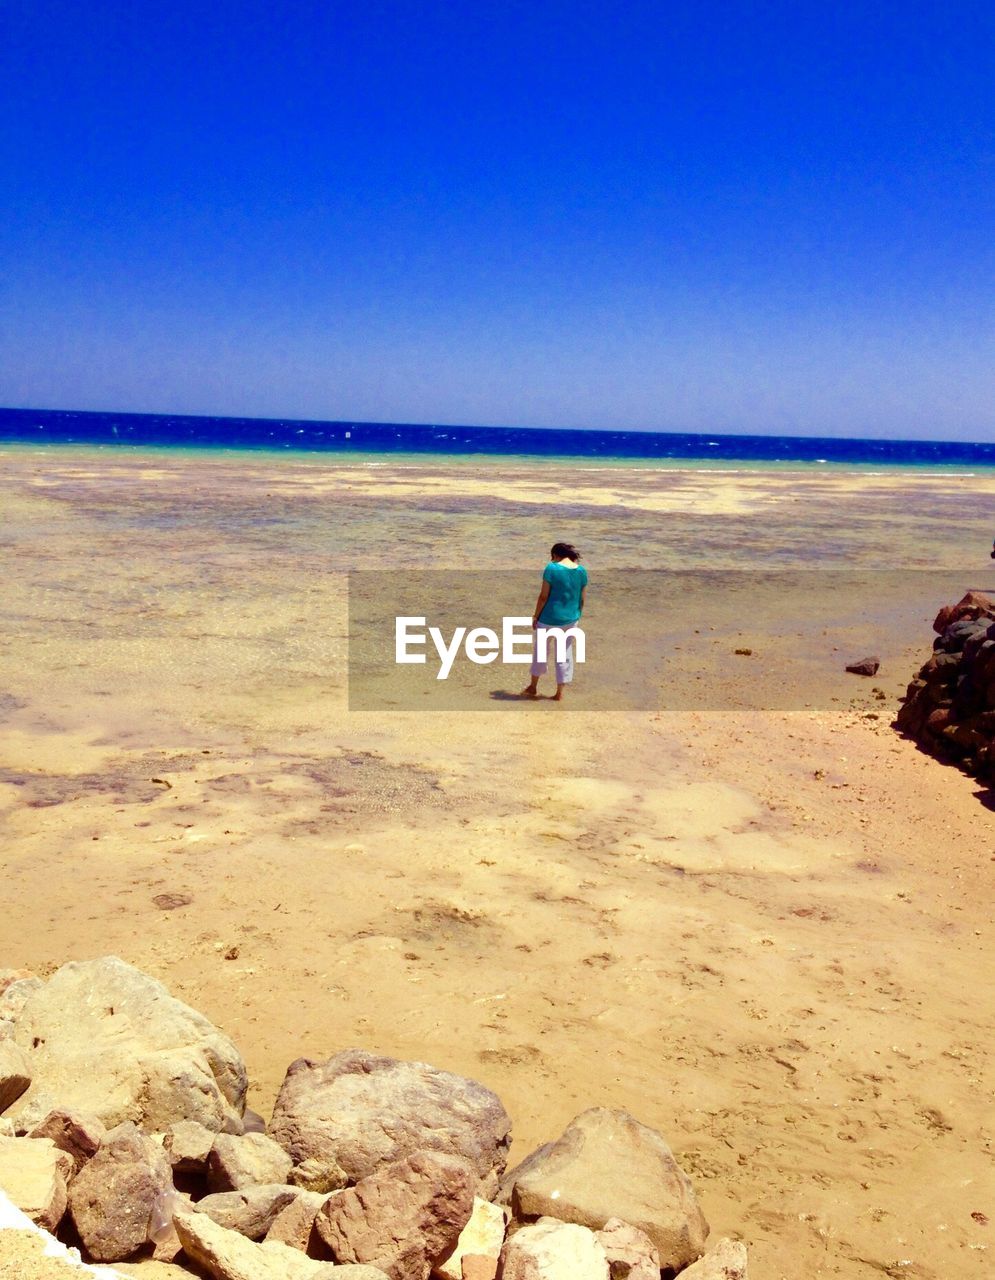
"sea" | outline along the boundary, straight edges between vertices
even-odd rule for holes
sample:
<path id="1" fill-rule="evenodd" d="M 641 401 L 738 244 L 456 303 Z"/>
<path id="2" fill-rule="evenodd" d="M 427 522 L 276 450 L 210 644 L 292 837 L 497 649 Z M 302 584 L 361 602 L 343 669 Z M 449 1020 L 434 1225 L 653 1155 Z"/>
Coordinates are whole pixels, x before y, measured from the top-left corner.
<path id="1" fill-rule="evenodd" d="M 862 467 L 970 468 L 995 466 L 995 442 L 968 442 L 585 429 L 441 425 L 192 416 L 56 410 L 0 409 L 0 444 L 65 444 L 86 446 L 283 451 L 353 455 L 367 460 L 378 455 L 465 455 L 587 461 L 729 466 L 840 465 Z"/>

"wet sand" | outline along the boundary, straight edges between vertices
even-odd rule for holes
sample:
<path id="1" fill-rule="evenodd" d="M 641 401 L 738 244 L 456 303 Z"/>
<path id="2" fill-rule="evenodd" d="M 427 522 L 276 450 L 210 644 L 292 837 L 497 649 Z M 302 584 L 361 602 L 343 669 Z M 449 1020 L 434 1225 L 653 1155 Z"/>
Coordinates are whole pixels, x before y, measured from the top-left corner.
<path id="1" fill-rule="evenodd" d="M 819 704 L 776 710 L 584 711 L 581 679 L 572 709 L 501 702 L 486 713 L 349 711 L 346 693 L 346 569 L 536 568 L 555 536 L 579 542 L 595 575 L 609 568 L 858 567 L 876 571 L 943 570 L 967 589 L 991 580 L 987 550 L 995 520 L 995 476 L 819 471 L 742 474 L 526 464 L 354 467 L 326 460 L 61 449 L 0 451 L 5 656 L 0 684 L 0 827 L 5 867 L 3 963 L 48 971 L 66 960 L 114 952 L 154 974 L 230 1033 L 250 1065 L 252 1106 L 266 1115 L 289 1061 L 358 1045 L 473 1075 L 498 1091 L 513 1117 L 518 1158 L 589 1105 L 623 1106 L 665 1134 L 694 1180 L 714 1232 L 745 1238 L 757 1277 L 983 1277 L 991 1272 L 995 1213 L 992 1128 L 990 905 L 995 874 L 993 797 L 972 780 L 923 756 L 888 728 L 901 691 L 928 649 L 935 582 L 913 575 L 903 609 L 873 621 L 883 663 L 874 681 L 843 675 Z M 868 625 L 844 600 L 823 663 L 864 656 Z M 748 682 L 736 635 L 723 632 L 704 671 L 710 689 Z M 763 625 L 744 618 L 755 660 L 764 661 Z"/>

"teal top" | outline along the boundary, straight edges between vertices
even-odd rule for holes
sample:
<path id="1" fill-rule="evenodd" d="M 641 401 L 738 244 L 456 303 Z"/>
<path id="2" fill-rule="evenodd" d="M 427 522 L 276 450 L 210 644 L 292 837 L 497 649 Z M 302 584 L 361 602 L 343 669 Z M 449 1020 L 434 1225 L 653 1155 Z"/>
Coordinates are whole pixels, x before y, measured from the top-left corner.
<path id="1" fill-rule="evenodd" d="M 587 569 L 580 565 L 572 569 L 560 563 L 550 561 L 543 572 L 543 581 L 549 584 L 549 595 L 538 619 L 539 624 L 545 626 L 564 626 L 578 621 L 582 613 L 581 594 L 588 581 Z"/>

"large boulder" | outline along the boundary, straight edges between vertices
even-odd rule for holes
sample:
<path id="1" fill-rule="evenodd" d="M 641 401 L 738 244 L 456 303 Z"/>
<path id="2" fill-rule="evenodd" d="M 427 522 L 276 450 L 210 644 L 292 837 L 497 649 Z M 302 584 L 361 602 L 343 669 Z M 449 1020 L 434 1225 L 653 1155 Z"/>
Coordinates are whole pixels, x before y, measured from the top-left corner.
<path id="1" fill-rule="evenodd" d="M 280 1089 L 269 1132 L 294 1159 L 293 1181 L 316 1192 L 330 1191 L 362 1180 L 385 1164 L 396 1162 L 418 1150 L 436 1150 L 466 1159 L 475 1172 L 481 1197 L 493 1195 L 505 1166 L 510 1139 L 510 1120 L 497 1096 L 481 1084 L 422 1063 L 401 1061 L 350 1049 L 322 1063 L 302 1058 L 292 1064 Z"/>
<path id="2" fill-rule="evenodd" d="M 681 1280 L 747 1280 L 747 1249 L 743 1243 L 726 1238 L 722 1238 L 697 1262 L 681 1273 Z"/>
<path id="3" fill-rule="evenodd" d="M 299 1251 L 277 1242 L 254 1243 L 237 1233 L 221 1227 L 203 1214 L 180 1209 L 174 1219 L 177 1233 L 188 1258 L 214 1280 L 387 1280 L 383 1272 L 368 1266 L 338 1266 L 313 1260 Z"/>
<path id="4" fill-rule="evenodd" d="M 141 1133 L 133 1123 L 125 1122 L 110 1131 L 98 1151 L 72 1182 L 69 1198 L 69 1209 L 75 1227 L 88 1254 L 97 1262 L 113 1262 L 127 1259 L 150 1241 L 155 1210 L 163 1199 L 172 1196 L 173 1188 L 170 1165 L 161 1146 Z"/>
<path id="5" fill-rule="evenodd" d="M 198 1211 L 206 1214 L 221 1226 L 236 1231 L 250 1240 L 259 1241 L 266 1235 L 277 1216 L 301 1194 L 298 1188 L 286 1185 L 273 1184 L 246 1188 L 209 1195 L 198 1201 L 196 1207 Z"/>
<path id="6" fill-rule="evenodd" d="M 679 1270 L 698 1259 L 704 1250 L 708 1227 L 690 1184 L 661 1135 L 624 1111 L 595 1108 L 579 1115 L 556 1142 L 540 1149 L 506 1177 L 502 1194 L 509 1199 L 518 1220 L 548 1216 L 601 1231 L 611 1218 L 618 1218 L 645 1233 L 658 1250 L 662 1269 Z"/>
<path id="7" fill-rule="evenodd" d="M 0 1187 L 12 1203 L 37 1225 L 54 1232 L 64 1215 L 67 1204 L 67 1187 L 73 1172 L 72 1158 L 47 1139 L 0 1138 Z"/>
<path id="8" fill-rule="evenodd" d="M 606 1252 L 594 1233 L 585 1227 L 549 1218 L 544 1218 L 535 1224 L 523 1227 L 510 1238 L 502 1250 L 500 1268 L 501 1280 L 610 1280 L 610 1269 Z"/>
<path id="9" fill-rule="evenodd" d="M 29 1130 L 57 1105 L 91 1113 L 109 1127 L 130 1119 L 149 1132 L 162 1132 L 174 1121 L 193 1118 L 211 1130 L 240 1129 L 247 1084 L 245 1065 L 233 1044 L 202 1015 L 171 996 L 162 984 L 114 956 L 62 965 L 44 985 L 33 980 L 15 982 L 0 999 L 15 1004 L 11 1017 L 14 1040 L 27 1057 L 32 1077 L 31 1085 L 8 1112 L 19 1126 Z"/>
<path id="10" fill-rule="evenodd" d="M 434 1260 L 450 1251 L 471 1216 L 477 1179 L 474 1169 L 462 1158 L 431 1150 L 414 1152 L 401 1161 L 380 1168 L 353 1187 L 328 1198 L 318 1213 L 314 1225 L 338 1262 L 371 1264 L 383 1270 L 391 1280 L 428 1280 Z"/>
<path id="11" fill-rule="evenodd" d="M 208 1187 L 213 1191 L 220 1192 L 267 1184 L 286 1183 L 291 1175 L 292 1160 L 283 1147 L 265 1134 L 254 1132 L 241 1136 L 220 1134 L 214 1143 L 207 1162 Z"/>

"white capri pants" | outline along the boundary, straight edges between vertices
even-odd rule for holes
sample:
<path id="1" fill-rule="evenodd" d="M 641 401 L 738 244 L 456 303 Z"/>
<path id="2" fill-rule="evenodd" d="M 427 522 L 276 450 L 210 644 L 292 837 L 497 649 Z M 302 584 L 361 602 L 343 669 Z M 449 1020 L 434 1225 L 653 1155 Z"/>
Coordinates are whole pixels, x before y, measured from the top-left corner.
<path id="1" fill-rule="evenodd" d="M 563 662 L 558 661 L 554 662 L 557 686 L 572 683 L 574 668 L 574 647 L 575 637 L 571 635 L 567 639 L 565 658 Z M 533 659 L 530 670 L 533 677 L 545 675 L 548 670 L 548 648 L 555 644 L 554 637 L 546 635 L 545 651 L 541 651 L 537 628 L 534 634 Z M 578 625 L 578 621 L 561 625 L 564 630 Z"/>

